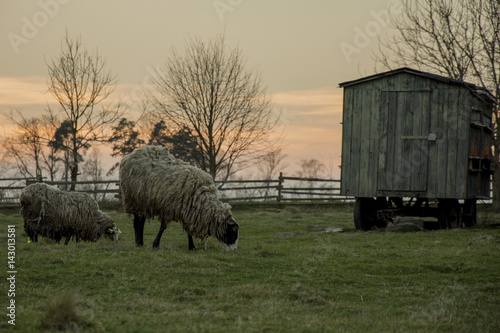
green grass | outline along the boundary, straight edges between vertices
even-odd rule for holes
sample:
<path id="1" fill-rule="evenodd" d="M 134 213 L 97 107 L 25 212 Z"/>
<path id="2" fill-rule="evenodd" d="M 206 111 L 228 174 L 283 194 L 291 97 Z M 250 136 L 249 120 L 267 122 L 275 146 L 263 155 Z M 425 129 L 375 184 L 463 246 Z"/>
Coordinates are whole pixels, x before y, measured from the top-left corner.
<path id="1" fill-rule="evenodd" d="M 16 327 L 7 326 L 8 317 L 3 315 L 0 331 L 39 332 L 61 330 L 71 332 L 337 332 L 500 332 L 500 227 L 500 214 L 481 207 L 478 226 L 472 229 L 409 232 L 355 231 L 352 220 L 352 206 L 338 205 L 331 207 L 288 207 L 284 209 L 256 207 L 233 209 L 233 214 L 240 224 L 239 250 L 227 253 L 214 238 L 203 244 L 197 244 L 198 252 L 189 252 L 187 236 L 175 222 L 165 231 L 158 252 L 150 248 L 160 223 L 153 221 L 145 226 L 145 248 L 135 248 L 132 222 L 119 211 L 108 210 L 123 232 L 119 244 L 103 239 L 95 243 L 71 243 L 67 246 L 43 239 L 35 244 L 27 244 L 18 210 L 0 211 L 0 240 L 6 245 L 7 224 L 17 224 Z M 323 233 L 310 226 L 338 226 L 345 230 L 341 233 Z M 2 278 L 1 291 L 2 309 L 6 308 L 8 284 Z M 2 246 L 2 260 L 7 261 L 6 246 Z"/>

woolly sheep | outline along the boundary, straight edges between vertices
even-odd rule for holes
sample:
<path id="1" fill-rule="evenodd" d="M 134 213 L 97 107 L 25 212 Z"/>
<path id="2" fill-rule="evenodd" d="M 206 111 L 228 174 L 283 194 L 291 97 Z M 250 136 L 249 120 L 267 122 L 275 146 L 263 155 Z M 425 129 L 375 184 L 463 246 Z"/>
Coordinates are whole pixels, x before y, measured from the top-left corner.
<path id="1" fill-rule="evenodd" d="M 112 237 L 117 243 L 120 232 L 115 223 L 108 215 L 99 210 L 98 204 L 91 196 L 86 193 L 78 192 L 64 192 L 55 187 L 42 183 L 35 183 L 25 188 L 22 192 L 20 197 L 21 209 L 21 215 L 24 221 L 24 229 L 31 241 L 36 242 L 39 235 L 52 239 L 58 242 L 65 237 L 65 245 L 67 245 L 71 237 L 75 237 L 76 241 L 82 240 L 95 242 L 104 234 Z"/>
<path id="2" fill-rule="evenodd" d="M 133 215 L 136 246 L 143 246 L 143 232 L 146 219 L 150 220 L 157 216 L 161 224 L 159 231 L 153 243 L 153 248 L 158 248 L 162 234 L 169 224 L 173 221 L 180 222 L 184 230 L 188 235 L 189 250 L 195 250 L 193 237 L 204 240 L 210 236 L 215 236 L 224 245 L 227 250 L 233 250 L 237 248 L 239 226 L 231 214 L 231 206 L 219 200 L 214 182 L 210 175 L 200 169 L 173 157 L 167 148 L 159 146 L 146 146 L 136 150 L 122 159 L 120 166 L 120 185 L 124 209 L 127 214 Z"/>

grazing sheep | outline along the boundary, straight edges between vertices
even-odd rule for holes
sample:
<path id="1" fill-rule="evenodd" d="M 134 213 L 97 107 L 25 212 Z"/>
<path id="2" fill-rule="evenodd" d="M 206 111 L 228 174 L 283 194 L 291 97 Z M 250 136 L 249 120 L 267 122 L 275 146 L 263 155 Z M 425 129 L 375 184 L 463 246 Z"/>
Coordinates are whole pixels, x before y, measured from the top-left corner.
<path id="1" fill-rule="evenodd" d="M 236 249 L 238 240 L 238 225 L 231 215 L 231 205 L 220 202 L 212 177 L 204 171 L 175 158 L 169 153 L 169 149 L 159 146 L 146 146 L 136 150 L 122 159 L 120 166 L 120 185 L 125 212 L 134 217 L 134 226 L 136 241 L 136 246 L 143 246 L 143 234 L 145 219 L 150 220 L 157 216 L 161 224 L 159 231 L 153 243 L 153 248 L 158 248 L 162 234 L 171 221 L 179 221 L 188 235 L 189 250 L 195 250 L 193 237 L 203 240 L 212 235 L 225 245 L 225 249 Z"/>
<path id="2" fill-rule="evenodd" d="M 21 215 L 24 221 L 24 229 L 31 241 L 36 242 L 38 238 L 38 235 L 52 239 L 58 242 L 65 236 L 65 245 L 67 245 L 70 239 L 74 236 L 76 241 L 82 240 L 95 242 L 104 234 L 112 237 L 117 243 L 120 232 L 115 223 L 108 215 L 99 210 L 98 204 L 91 196 L 86 193 L 78 192 L 64 192 L 55 187 L 42 183 L 35 183 L 25 188 L 22 192 L 20 197 L 21 209 Z"/>

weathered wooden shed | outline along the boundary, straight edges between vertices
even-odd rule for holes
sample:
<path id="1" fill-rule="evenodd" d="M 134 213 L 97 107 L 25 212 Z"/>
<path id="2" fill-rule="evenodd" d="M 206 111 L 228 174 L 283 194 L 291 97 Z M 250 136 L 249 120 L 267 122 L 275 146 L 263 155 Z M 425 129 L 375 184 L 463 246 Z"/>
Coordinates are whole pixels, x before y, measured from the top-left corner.
<path id="1" fill-rule="evenodd" d="M 426 199 L 468 199 L 473 200 L 489 198 L 490 194 L 492 128 L 492 115 L 495 98 L 486 90 L 473 84 L 408 68 L 402 68 L 339 84 L 344 89 L 341 179 L 341 195 L 363 198 L 399 198 L 406 197 Z"/>

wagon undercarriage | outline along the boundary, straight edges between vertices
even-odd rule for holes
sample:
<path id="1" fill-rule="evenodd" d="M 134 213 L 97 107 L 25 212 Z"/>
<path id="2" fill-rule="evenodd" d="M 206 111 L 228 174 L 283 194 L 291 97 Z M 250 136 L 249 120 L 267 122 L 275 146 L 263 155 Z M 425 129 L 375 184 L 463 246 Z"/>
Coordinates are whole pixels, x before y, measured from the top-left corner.
<path id="1" fill-rule="evenodd" d="M 404 200 L 400 197 L 378 197 L 376 198 L 357 198 L 354 209 L 354 221 L 356 229 L 361 230 L 369 230 L 386 227 L 389 223 L 396 224 L 403 222 L 416 224 L 427 229 L 439 229 L 469 227 L 473 226 L 476 222 L 476 200 L 471 199 L 463 200 L 461 204 L 458 199 L 440 199 L 431 201 L 426 198 L 410 198 L 410 200 Z"/>

